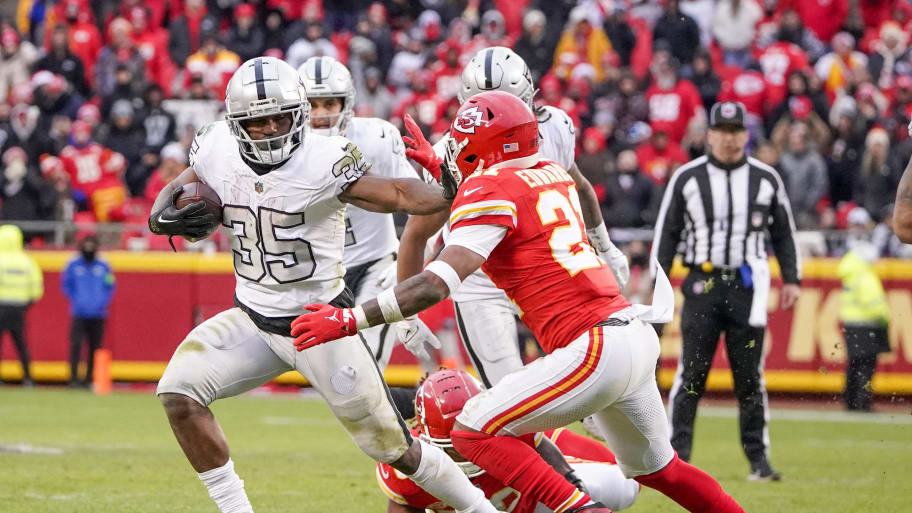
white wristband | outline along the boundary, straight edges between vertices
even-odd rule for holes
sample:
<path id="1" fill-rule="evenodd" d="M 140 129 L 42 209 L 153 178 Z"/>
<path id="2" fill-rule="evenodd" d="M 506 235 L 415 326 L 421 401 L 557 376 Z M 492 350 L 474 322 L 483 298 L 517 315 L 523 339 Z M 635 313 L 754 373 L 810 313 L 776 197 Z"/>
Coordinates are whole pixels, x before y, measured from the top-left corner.
<path id="1" fill-rule="evenodd" d="M 425 270 L 434 274 L 443 280 L 447 286 L 450 294 L 454 293 L 461 283 L 462 281 L 459 277 L 458 273 L 447 263 L 439 260 L 435 260 L 426 266 Z"/>
<path id="2" fill-rule="evenodd" d="M 604 222 L 596 227 L 587 229 L 586 233 L 589 239 L 590 244 L 599 252 L 605 252 L 609 250 L 612 244 L 610 237 Z"/>
<path id="3" fill-rule="evenodd" d="M 362 306 L 359 305 L 351 309 L 351 311 L 356 321 L 356 328 L 359 330 L 363 330 L 371 326 L 370 325 L 366 317 L 366 315 Z"/>
<path id="4" fill-rule="evenodd" d="M 376 297 L 384 320 L 388 324 L 403 320 L 403 316 L 400 309 L 394 290 L 395 287 L 391 287 L 382 292 Z"/>

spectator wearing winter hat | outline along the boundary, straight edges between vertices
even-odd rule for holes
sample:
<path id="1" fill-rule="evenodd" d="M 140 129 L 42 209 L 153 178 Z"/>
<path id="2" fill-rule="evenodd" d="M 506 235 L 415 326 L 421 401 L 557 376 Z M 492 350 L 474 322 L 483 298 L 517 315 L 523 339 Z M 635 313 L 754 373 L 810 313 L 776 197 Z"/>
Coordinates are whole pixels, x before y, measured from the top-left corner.
<path id="1" fill-rule="evenodd" d="M 117 102 L 121 100 L 125 100 L 129 102 L 135 110 L 143 109 L 144 101 L 142 97 L 142 90 L 138 89 L 134 79 L 133 71 L 128 65 L 121 63 L 116 66 L 114 76 L 114 86 L 108 94 L 102 95 L 102 99 L 100 107 L 100 112 L 103 121 L 108 122 L 112 106 Z"/>
<path id="2" fill-rule="evenodd" d="M 46 55 L 37 61 L 34 65 L 35 70 L 47 70 L 63 77 L 82 97 L 86 98 L 90 97 L 90 89 L 85 79 L 86 73 L 81 59 L 69 50 L 69 28 L 63 24 L 56 24 L 50 42 L 50 49 Z"/>
<path id="3" fill-rule="evenodd" d="M 847 32 L 841 32 L 832 37 L 833 51 L 821 57 L 815 65 L 815 73 L 824 83 L 825 90 L 831 99 L 835 97 L 857 81 L 856 74 L 867 71 L 868 59 L 866 55 L 855 50 L 855 38 Z"/>
<path id="4" fill-rule="evenodd" d="M 228 47 L 238 54 L 242 62 L 262 55 L 266 45 L 265 35 L 256 18 L 256 10 L 250 3 L 241 3 L 235 8 L 232 26 L 228 34 Z"/>
<path id="5" fill-rule="evenodd" d="M 677 65 L 669 51 L 665 50 L 655 51 L 650 67 L 653 81 L 646 93 L 646 97 L 649 107 L 649 121 L 653 129 L 661 129 L 666 131 L 672 141 L 680 143 L 685 135 L 688 126 L 696 117 L 705 117 L 702 101 L 698 91 L 690 81 L 679 77 Z"/>
<path id="6" fill-rule="evenodd" d="M 382 82 L 382 73 L 376 67 L 372 67 L 365 70 L 364 89 L 357 92 L 356 99 L 356 115 L 364 117 L 377 117 L 381 119 L 390 119 L 391 112 L 395 106 L 395 100 L 393 96 Z"/>
<path id="7" fill-rule="evenodd" d="M 656 127 L 649 138 L 641 143 L 635 148 L 639 167 L 644 175 L 658 186 L 664 187 L 668 180 L 679 167 L 690 160 L 687 154 L 678 143 L 670 139 L 665 129 L 661 127 Z"/>
<path id="8" fill-rule="evenodd" d="M 540 10 L 532 9 L 523 16 L 522 32 L 513 50 L 524 60 L 529 67 L 532 74 L 533 82 L 537 83 L 553 64 L 553 57 L 557 42 L 554 30 L 548 30 L 548 21 Z"/>
<path id="9" fill-rule="evenodd" d="M 120 211 L 126 199 L 126 189 L 121 179 L 126 166 L 126 161 L 123 156 L 93 141 L 91 127 L 83 122 L 77 121 L 72 124 L 72 143 L 64 148 L 59 154 L 69 178 L 73 193 L 73 198 L 81 210 L 85 210 L 88 218 L 103 222 L 120 219 Z"/>
<path id="10" fill-rule="evenodd" d="M 608 150 L 605 134 L 597 127 L 593 126 L 584 130 L 581 139 L 581 151 L 577 157 L 576 162 L 583 176 L 591 183 L 600 201 L 604 195 L 604 183 L 612 169 L 614 159 Z"/>
<path id="11" fill-rule="evenodd" d="M 18 146 L 12 146 L 2 154 L 2 172 L 0 176 L 0 218 L 7 220 L 20 220 L 27 221 L 52 219 L 56 197 L 53 190 L 43 181 L 41 176 L 34 168 L 29 166 L 26 152 Z"/>
<path id="12" fill-rule="evenodd" d="M 145 73 L 148 82 L 158 84 L 165 92 L 170 92 L 172 83 L 177 70 L 176 65 L 172 62 L 168 48 L 169 36 L 168 31 L 160 26 L 156 26 L 150 23 L 151 14 L 148 8 L 138 5 L 129 9 L 128 18 L 133 27 L 133 39 L 146 64 Z"/>
<path id="13" fill-rule="evenodd" d="M 201 44 L 200 36 L 204 29 L 212 30 L 217 29 L 218 20 L 208 14 L 205 0 L 183 0 L 183 14 L 172 21 L 169 28 L 169 51 L 172 61 L 179 67 L 184 66 L 189 56 L 197 51 Z"/>
<path id="14" fill-rule="evenodd" d="M 85 0 L 65 0 L 55 6 L 55 13 L 63 13 L 54 19 L 57 25 L 65 25 L 68 29 L 69 50 L 80 59 L 84 68 L 85 82 L 91 86 L 94 82 L 94 67 L 99 53 L 103 45 L 102 37 L 94 21 L 92 11 Z M 51 39 L 53 32 L 46 29 L 46 40 L 45 48 L 49 50 L 51 46 Z"/>
<path id="15" fill-rule="evenodd" d="M 142 161 L 143 151 L 145 147 L 146 135 L 142 124 L 136 121 L 135 111 L 131 103 L 125 100 L 119 100 L 112 106 L 110 114 L 110 129 L 103 143 L 109 149 L 122 155 L 126 160 L 126 168 L 123 175 L 123 180 L 126 185 L 131 196 L 141 195 L 149 175 L 154 167 L 147 167 Z"/>
<path id="16" fill-rule="evenodd" d="M 6 102 L 10 89 L 17 84 L 28 82 L 32 65 L 39 57 L 38 50 L 28 41 L 21 41 L 18 33 L 13 28 L 3 28 L 0 32 L 0 103 Z"/>
<path id="17" fill-rule="evenodd" d="M 185 72 L 185 82 L 189 84 L 190 79 L 195 76 L 200 76 L 206 88 L 210 90 L 216 99 L 223 101 L 228 81 L 241 64 L 240 57 L 235 53 L 225 48 L 220 41 L 215 31 L 208 31 L 200 35 L 201 46 L 199 50 L 187 58 Z"/>
<path id="18" fill-rule="evenodd" d="M 602 203 L 603 218 L 611 220 L 613 227 L 624 228 L 642 228 L 655 221 L 655 217 L 661 197 L 660 190 L 640 169 L 636 152 L 628 149 L 622 151 L 618 154 L 616 171 L 610 174 L 604 182 L 604 199 Z"/>
<path id="19" fill-rule="evenodd" d="M 908 139 L 909 136 L 907 127 L 912 117 L 912 76 L 906 75 L 901 75 L 896 77 L 895 84 L 893 91 L 893 97 L 888 110 L 884 117 L 883 122 L 885 128 L 894 140 L 901 141 Z"/>
<path id="20" fill-rule="evenodd" d="M 865 136 L 868 128 L 864 122 L 858 115 L 857 110 L 853 104 L 844 104 L 839 110 L 833 124 L 833 139 L 827 159 L 830 204 L 835 205 L 852 200 L 859 169 L 864 150 Z"/>
<path id="21" fill-rule="evenodd" d="M 710 55 L 706 52 L 698 52 L 693 61 L 691 66 L 683 74 L 696 88 L 702 101 L 703 107 L 708 110 L 717 100 L 719 96 L 722 84 L 720 78 L 713 69 L 713 64 Z"/>
<path id="22" fill-rule="evenodd" d="M 779 162 L 780 169 L 792 207 L 796 225 L 800 229 L 812 229 L 818 226 L 817 206 L 819 201 L 826 195 L 829 190 L 827 168 L 822 156 L 812 145 L 810 140 L 808 124 L 796 121 L 792 123 L 789 130 L 786 149 L 780 157 Z"/>
<path id="23" fill-rule="evenodd" d="M 855 202 L 869 211 L 879 211 L 895 193 L 901 170 L 891 167 L 890 150 L 891 144 L 888 133 L 881 128 L 874 128 L 868 132 L 865 142 L 865 149 L 863 154 L 853 197 Z"/>
<path id="24" fill-rule="evenodd" d="M 123 18 L 114 18 L 108 28 L 110 44 L 101 49 L 94 69 L 96 90 L 103 97 L 110 95 L 117 85 L 116 75 L 119 68 L 124 67 L 131 73 L 131 84 L 135 93 L 139 95 L 145 86 L 146 79 L 145 75 L 146 63 L 135 44 L 132 37 L 133 28 L 131 23 Z"/>
<path id="25" fill-rule="evenodd" d="M 593 26 L 582 7 L 576 7 L 571 11 L 567 27 L 563 32 L 554 53 L 554 69 L 559 77 L 563 74 L 559 71 L 566 54 L 578 57 L 579 62 L 587 63 L 595 69 L 595 83 L 605 80 L 606 66 L 618 64 L 617 58 L 612 49 L 611 43 L 601 26 Z M 566 72 L 565 78 L 570 76 L 571 69 Z"/>
<path id="26" fill-rule="evenodd" d="M 164 96 L 163 91 L 154 83 L 148 87 L 145 93 L 144 108 L 139 112 L 138 119 L 142 125 L 145 138 L 143 145 L 142 165 L 150 169 L 157 168 L 160 162 L 158 156 L 162 149 L 167 143 L 176 140 L 176 121 L 175 116 L 162 107 Z"/>
<path id="27" fill-rule="evenodd" d="M 786 84 L 786 95 L 776 104 L 772 105 L 770 112 L 764 119 L 767 133 L 774 134 L 780 121 L 786 119 L 786 126 L 792 121 L 810 119 L 816 132 L 822 131 L 821 125 L 825 128 L 826 123 L 822 120 L 829 119 L 829 108 L 825 96 L 816 94 L 810 89 L 808 76 L 802 71 L 794 71 L 788 76 Z"/>

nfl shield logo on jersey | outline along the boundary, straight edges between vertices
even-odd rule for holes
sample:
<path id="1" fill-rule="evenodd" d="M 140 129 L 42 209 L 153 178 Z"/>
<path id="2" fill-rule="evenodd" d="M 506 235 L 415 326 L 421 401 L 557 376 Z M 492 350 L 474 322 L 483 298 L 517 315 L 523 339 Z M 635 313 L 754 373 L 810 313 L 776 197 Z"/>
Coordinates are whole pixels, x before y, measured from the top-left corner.
<path id="1" fill-rule="evenodd" d="M 262 182 L 255 182 L 254 187 L 254 188 L 257 193 L 261 193 L 264 191 L 264 187 Z"/>

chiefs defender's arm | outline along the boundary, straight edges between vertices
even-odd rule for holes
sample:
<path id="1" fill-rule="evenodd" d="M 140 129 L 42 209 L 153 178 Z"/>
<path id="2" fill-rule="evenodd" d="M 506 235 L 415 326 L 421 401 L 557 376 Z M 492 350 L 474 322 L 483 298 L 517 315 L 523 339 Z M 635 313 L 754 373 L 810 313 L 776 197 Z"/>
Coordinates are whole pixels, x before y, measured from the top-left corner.
<path id="1" fill-rule="evenodd" d="M 567 170 L 576 185 L 583 217 L 584 223 L 587 228 L 594 228 L 604 223 L 597 196 L 591 184 L 586 177 L 583 176 L 576 163 L 575 163 Z"/>
<path id="2" fill-rule="evenodd" d="M 393 289 L 394 297 L 402 316 L 407 317 L 415 314 L 445 299 L 450 293 L 450 287 L 441 276 L 430 270 L 426 270 L 400 283 Z M 464 247 L 455 245 L 445 247 L 437 260 L 449 266 L 457 274 L 459 283 L 479 268 L 486 261 L 484 257 Z M 371 326 L 386 323 L 378 299 L 373 299 L 363 304 L 364 313 L 368 322 Z"/>
<path id="3" fill-rule="evenodd" d="M 621 289 L 625 287 L 630 277 L 629 264 L 625 254 L 615 246 L 611 240 L 602 216 L 597 196 L 590 182 L 581 173 L 575 162 L 568 171 L 576 186 L 581 208 L 587 236 L 591 245 L 603 259 L 607 262 Z"/>
<path id="4" fill-rule="evenodd" d="M 425 510 L 397 503 L 391 500 L 388 500 L 387 513 L 424 513 Z"/>
<path id="5" fill-rule="evenodd" d="M 344 190 L 339 196 L 340 200 L 374 212 L 389 213 L 398 211 L 421 215 L 432 214 L 449 208 L 450 200 L 443 199 L 443 190 L 439 186 L 429 185 L 420 180 L 403 178 L 393 179 L 368 175 L 362 176 Z"/>
<path id="6" fill-rule="evenodd" d="M 448 221 L 449 213 L 446 209 L 435 214 L 424 216 L 409 216 L 401 236 L 397 260 L 397 281 L 401 282 L 421 272 L 425 262 L 425 248 L 429 239 Z"/>

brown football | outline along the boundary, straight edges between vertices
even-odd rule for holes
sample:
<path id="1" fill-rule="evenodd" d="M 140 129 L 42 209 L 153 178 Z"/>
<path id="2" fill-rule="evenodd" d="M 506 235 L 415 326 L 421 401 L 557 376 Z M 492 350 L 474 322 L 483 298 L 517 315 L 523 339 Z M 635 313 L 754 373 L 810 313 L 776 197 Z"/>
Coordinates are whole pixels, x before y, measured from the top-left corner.
<path id="1" fill-rule="evenodd" d="M 175 207 L 179 209 L 196 202 L 201 201 L 205 203 L 207 211 L 215 216 L 218 222 L 213 228 L 217 227 L 222 222 L 222 204 L 220 198 L 213 189 L 201 182 L 195 182 L 184 185 L 181 194 L 175 199 Z"/>

